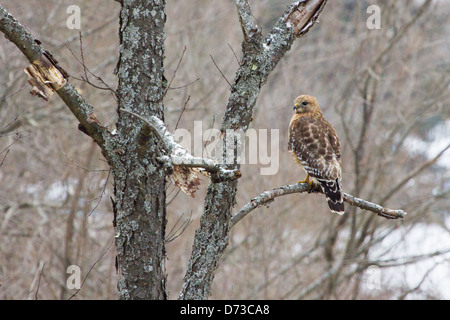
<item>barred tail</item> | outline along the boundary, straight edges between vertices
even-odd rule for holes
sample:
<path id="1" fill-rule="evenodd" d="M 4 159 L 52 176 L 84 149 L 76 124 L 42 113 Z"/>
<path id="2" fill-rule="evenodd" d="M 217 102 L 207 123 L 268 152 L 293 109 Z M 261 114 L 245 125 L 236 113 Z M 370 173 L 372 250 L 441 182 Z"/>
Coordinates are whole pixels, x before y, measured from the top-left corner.
<path id="1" fill-rule="evenodd" d="M 344 215 L 344 207 L 343 196 L 341 188 L 339 179 L 333 181 L 329 181 L 319 180 L 319 181 L 326 196 L 329 207 L 332 212 L 340 215 Z"/>

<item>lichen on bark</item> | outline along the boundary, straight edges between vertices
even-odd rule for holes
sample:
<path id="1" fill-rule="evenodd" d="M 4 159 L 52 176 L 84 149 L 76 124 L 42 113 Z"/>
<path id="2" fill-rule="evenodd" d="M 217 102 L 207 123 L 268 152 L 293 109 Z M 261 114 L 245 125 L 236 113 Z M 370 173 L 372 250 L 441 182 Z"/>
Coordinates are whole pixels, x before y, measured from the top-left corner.
<path id="1" fill-rule="evenodd" d="M 123 0 L 120 15 L 120 53 L 116 72 L 119 82 L 117 93 L 118 95 L 117 149 L 121 150 L 120 155 L 116 156 L 111 165 L 115 183 L 114 204 L 116 242 L 119 279 L 118 287 L 120 299 L 167 299 L 164 262 L 166 257 L 165 244 L 166 210 L 165 205 L 165 176 L 161 163 L 157 161 L 158 147 L 158 137 L 139 120 L 125 113 L 119 112 L 120 108 L 133 111 L 144 116 L 155 116 L 163 120 L 164 108 L 162 100 L 165 87 L 164 69 L 165 11 L 165 1 L 141 1 Z"/>

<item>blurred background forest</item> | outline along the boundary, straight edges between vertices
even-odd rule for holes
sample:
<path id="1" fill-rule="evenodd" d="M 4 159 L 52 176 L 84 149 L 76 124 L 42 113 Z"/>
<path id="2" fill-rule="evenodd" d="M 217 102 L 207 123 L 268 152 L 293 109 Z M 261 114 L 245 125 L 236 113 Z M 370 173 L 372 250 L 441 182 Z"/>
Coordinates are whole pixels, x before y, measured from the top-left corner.
<path id="1" fill-rule="evenodd" d="M 450 149 L 450 96 L 449 92 L 450 74 L 450 1 L 378 1 L 334 0 L 327 3 L 318 23 L 305 37 L 298 40 L 270 76 L 258 99 L 252 123 L 254 129 L 279 129 L 279 171 L 273 176 L 260 175 L 260 165 L 243 165 L 235 211 L 265 190 L 296 182 L 304 178 L 287 151 L 287 129 L 292 112 L 292 102 L 298 94 L 316 95 L 327 119 L 336 127 L 342 145 L 344 191 L 387 207 L 408 211 L 405 221 L 388 220 L 348 205 L 344 220 L 330 213 L 323 195 L 295 194 L 279 198 L 268 207 L 258 208 L 232 229 L 230 243 L 214 279 L 212 299 L 450 299 Z M 81 269 L 83 286 L 74 299 L 117 299 L 113 220 L 110 196 L 112 187 L 107 164 L 93 142 L 77 128 L 78 123 L 58 97 L 54 96 L 47 102 L 31 95 L 24 69 L 29 63 L 16 47 L 1 36 L 0 46 L 0 299 L 66 299 L 76 292 L 66 286 L 68 264 L 77 264 Z M 219 128 L 229 95 L 229 86 L 214 64 L 211 56 L 230 83 L 237 69 L 242 36 L 234 1 L 168 0 L 167 5 L 166 78 L 171 79 L 185 47 L 185 53 L 165 101 L 165 120 L 170 130 L 177 128 L 193 129 L 193 121 L 202 121 L 204 128 Z M 98 88 L 117 87 L 114 71 L 119 51 L 118 26 L 120 5 L 114 1 L 4 0 L 0 3 L 49 50 L 72 77 L 70 81 L 95 108 L 98 119 L 113 130 L 116 114 L 116 102 L 112 91 Z M 168 183 L 167 273 L 169 298 L 177 298 L 192 247 L 193 236 L 203 209 L 203 197 L 208 182 L 206 178 L 193 200 Z M 291 1 L 250 0 L 257 23 L 267 32 Z M 81 30 L 69 30 L 66 25 L 68 5 L 81 7 Z M 367 7 L 372 4 L 381 7 L 381 29 L 367 29 Z"/>

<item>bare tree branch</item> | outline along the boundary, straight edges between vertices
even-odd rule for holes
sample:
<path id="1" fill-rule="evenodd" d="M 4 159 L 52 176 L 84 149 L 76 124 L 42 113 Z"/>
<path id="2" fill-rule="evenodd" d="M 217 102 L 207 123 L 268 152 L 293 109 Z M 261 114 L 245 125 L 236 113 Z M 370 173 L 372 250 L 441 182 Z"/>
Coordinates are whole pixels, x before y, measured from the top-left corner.
<path id="1" fill-rule="evenodd" d="M 376 213 L 380 216 L 389 219 L 402 219 L 406 216 L 406 212 L 400 209 L 396 210 L 385 208 L 377 204 L 372 203 L 367 201 L 353 196 L 346 193 L 344 193 L 344 201 L 354 206 Z"/>
<path id="2" fill-rule="evenodd" d="M 306 182 L 301 184 L 298 184 L 282 186 L 269 191 L 266 191 L 255 197 L 251 201 L 245 205 L 235 214 L 233 216 L 230 221 L 230 228 L 232 227 L 252 211 L 261 206 L 270 204 L 275 198 L 290 194 L 308 192 L 312 192 L 309 186 Z M 346 193 L 344 193 L 344 201 L 352 205 L 378 214 L 378 215 L 388 219 L 403 219 L 407 213 L 402 210 L 392 210 L 356 197 Z M 318 190 L 314 190 L 316 193 Z"/>
<path id="3" fill-rule="evenodd" d="M 0 5 L 0 31 L 4 33 L 5 37 L 16 45 L 33 65 L 38 65 L 41 61 L 45 61 L 44 66 L 50 65 L 60 71 L 65 78 L 67 78 L 67 74 L 58 64 L 51 54 L 40 46 L 40 41 L 36 40 L 20 23 Z M 104 148 L 105 140 L 109 135 L 109 131 L 98 122 L 93 113 L 94 109 L 78 92 L 68 81 L 63 87 L 54 87 L 55 91 L 65 103 L 78 120 L 88 135 L 94 139 L 100 147 Z"/>

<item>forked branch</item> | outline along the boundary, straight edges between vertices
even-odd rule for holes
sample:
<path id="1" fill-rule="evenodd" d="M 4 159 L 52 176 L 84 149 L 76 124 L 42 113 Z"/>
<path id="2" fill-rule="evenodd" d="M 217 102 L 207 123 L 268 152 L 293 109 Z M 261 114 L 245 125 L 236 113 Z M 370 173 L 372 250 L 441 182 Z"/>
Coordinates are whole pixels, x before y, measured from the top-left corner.
<path id="1" fill-rule="evenodd" d="M 295 40 L 309 31 L 318 17 L 327 0 L 305 0 L 293 2 L 269 32 L 267 36 L 263 37 L 262 30 L 256 23 L 247 0 L 235 0 L 240 24 L 243 32 L 242 51 L 242 58 L 230 89 L 230 95 L 220 129 L 226 139 L 227 129 L 247 131 L 253 116 L 253 110 L 262 87 L 280 60 L 290 49 Z M 237 181 L 228 181 L 220 183 L 211 182 L 208 187 L 205 199 L 204 211 L 200 220 L 200 225 L 195 234 L 194 243 L 179 298 L 184 299 L 206 299 L 210 293 L 215 271 L 219 264 L 223 253 L 228 244 L 230 227 L 231 211 L 236 199 Z M 227 165 L 227 169 L 239 170 L 239 163 Z M 298 12 L 302 18 L 294 17 L 294 12 Z"/>
<path id="2" fill-rule="evenodd" d="M 146 123 L 158 136 L 161 142 L 163 149 L 166 154 L 159 157 L 161 161 L 166 162 L 168 166 L 175 165 L 177 166 L 202 168 L 211 174 L 211 176 L 221 180 L 231 180 L 238 179 L 241 175 L 240 170 L 228 170 L 223 168 L 211 159 L 207 158 L 195 157 L 190 154 L 187 149 L 175 142 L 173 135 L 169 132 L 164 123 L 164 122 L 155 116 L 147 118 L 125 109 L 120 109 L 120 111 L 130 114 Z"/>

